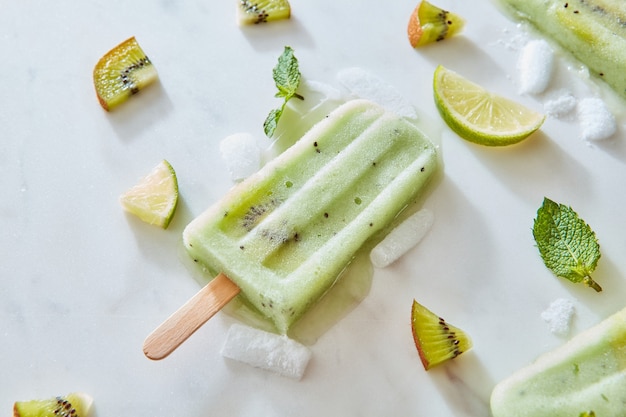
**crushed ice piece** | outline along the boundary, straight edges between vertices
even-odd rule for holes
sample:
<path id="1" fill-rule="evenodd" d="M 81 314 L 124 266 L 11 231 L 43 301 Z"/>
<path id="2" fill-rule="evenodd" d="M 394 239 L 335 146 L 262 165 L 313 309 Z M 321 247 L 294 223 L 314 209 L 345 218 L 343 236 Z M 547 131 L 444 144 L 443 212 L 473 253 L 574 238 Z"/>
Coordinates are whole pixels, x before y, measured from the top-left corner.
<path id="1" fill-rule="evenodd" d="M 540 94 L 547 88 L 552 76 L 554 59 L 554 52 L 548 43 L 544 40 L 532 40 L 525 45 L 521 51 L 518 63 L 518 68 L 520 76 L 520 94 Z"/>
<path id="2" fill-rule="evenodd" d="M 574 305 L 572 301 L 563 298 L 555 299 L 546 310 L 541 313 L 541 317 L 549 326 L 551 332 L 559 336 L 567 336 L 570 331 L 570 323 L 575 311 Z"/>
<path id="3" fill-rule="evenodd" d="M 277 373 L 284 376 L 299 380 L 301 379 L 311 357 L 311 352 L 309 348 L 283 335 L 279 335 L 239 324 L 233 324 L 228 331 L 226 339 L 221 351 L 222 356 L 259 368 Z"/>
<path id="4" fill-rule="evenodd" d="M 236 182 L 244 179 L 259 170 L 261 163 L 261 150 L 257 143 L 256 139 L 253 135 L 246 133 L 237 133 L 224 138 L 220 143 L 220 151 L 222 159 L 226 162 L 229 171 L 231 175 L 231 179 Z"/>
<path id="5" fill-rule="evenodd" d="M 405 99 L 397 89 L 383 80 L 371 73 L 361 68 L 355 67 L 341 70 L 337 75 L 338 81 L 353 94 L 357 97 L 370 100 L 384 107 L 399 116 L 414 119 L 418 118 L 417 112 L 413 105 Z"/>
<path id="6" fill-rule="evenodd" d="M 323 96 L 325 100 L 331 100 L 340 101 L 344 99 L 343 95 L 340 90 L 329 84 L 322 82 L 314 80 L 304 80 L 304 87 L 311 91 L 318 93 Z"/>
<path id="7" fill-rule="evenodd" d="M 513 51 L 517 51 L 521 49 L 525 45 L 527 41 L 527 36 L 522 34 L 518 34 L 508 39 L 498 39 L 495 43 L 503 46 L 506 50 Z M 503 34 L 508 36 L 510 31 L 506 27 L 503 31 Z"/>
<path id="8" fill-rule="evenodd" d="M 565 116 L 571 112 L 576 108 L 577 100 L 572 94 L 566 91 L 561 91 L 556 95 L 548 99 L 544 103 L 544 110 L 549 116 L 559 118 Z"/>
<path id="9" fill-rule="evenodd" d="M 288 101 L 287 107 L 302 117 L 305 117 L 310 114 L 315 112 L 317 108 L 331 102 L 340 103 L 346 101 L 345 94 L 339 89 L 329 84 L 314 80 L 302 79 L 301 83 L 298 89 L 298 93 L 304 97 L 304 100 L 294 99 Z M 277 131 L 285 125 L 291 124 L 282 122 L 278 124 Z M 283 119 L 286 113 L 283 113 Z"/>
<path id="10" fill-rule="evenodd" d="M 609 138 L 616 132 L 617 128 L 616 122 L 614 117 L 607 107 L 602 99 L 598 98 L 586 98 L 579 101 L 577 107 L 577 114 L 581 129 L 581 136 L 583 140 L 597 141 Z"/>
<path id="11" fill-rule="evenodd" d="M 422 209 L 409 217 L 391 231 L 370 253 L 370 259 L 374 267 L 383 268 L 391 264 L 419 243 L 431 228 L 434 221 L 434 214 L 429 209 Z"/>

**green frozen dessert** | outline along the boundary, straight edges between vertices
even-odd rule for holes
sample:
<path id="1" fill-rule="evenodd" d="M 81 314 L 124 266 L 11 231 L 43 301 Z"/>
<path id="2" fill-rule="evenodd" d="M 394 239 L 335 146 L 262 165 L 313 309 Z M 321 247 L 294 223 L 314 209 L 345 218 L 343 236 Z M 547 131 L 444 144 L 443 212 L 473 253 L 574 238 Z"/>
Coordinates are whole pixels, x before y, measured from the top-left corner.
<path id="1" fill-rule="evenodd" d="M 530 22 L 538 29 L 559 44 L 589 68 L 590 72 L 608 83 L 617 93 L 626 98 L 626 5 L 623 0 L 497 0 L 512 11 L 516 17 Z"/>
<path id="2" fill-rule="evenodd" d="M 597 325 L 576 336 L 562 346 L 538 358 L 534 363 L 518 371 L 497 385 L 491 395 L 491 408 L 493 417 L 576 417 L 585 413 L 593 412 L 598 416 L 616 417 L 625 415 L 626 405 L 626 307 Z"/>
<path id="3" fill-rule="evenodd" d="M 259 171 L 234 187 L 226 196 L 188 225 L 184 233 L 184 243 L 191 256 L 215 273 L 224 273 L 239 287 L 245 300 L 273 322 L 279 333 L 286 333 L 293 323 L 333 286 L 338 277 L 366 241 L 388 227 L 402 210 L 417 198 L 436 171 L 438 164 L 436 148 L 415 125 L 366 100 L 353 100 L 341 106 L 316 125 L 296 143 Z"/>

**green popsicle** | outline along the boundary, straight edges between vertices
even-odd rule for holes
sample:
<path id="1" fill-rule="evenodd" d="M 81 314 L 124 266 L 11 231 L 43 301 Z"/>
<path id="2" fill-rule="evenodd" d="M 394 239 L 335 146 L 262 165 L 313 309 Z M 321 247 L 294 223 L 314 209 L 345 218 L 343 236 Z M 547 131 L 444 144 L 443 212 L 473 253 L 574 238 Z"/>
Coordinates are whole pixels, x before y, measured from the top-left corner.
<path id="1" fill-rule="evenodd" d="M 284 333 L 320 298 L 329 290 L 363 244 L 389 226 L 399 213 L 418 197 L 437 169 L 438 163 L 436 147 L 415 125 L 366 100 L 353 100 L 339 107 L 315 126 L 297 142 L 254 175 L 237 185 L 223 198 L 187 226 L 183 236 L 185 246 L 192 257 L 215 273 L 223 272 L 241 289 L 241 296 L 272 322 L 280 333 Z"/>
<path id="2" fill-rule="evenodd" d="M 595 326 L 581 333 L 562 346 L 540 357 L 532 364 L 518 371 L 498 384 L 492 392 L 491 405 L 493 417 L 578 417 L 581 413 L 592 411 L 598 416 L 616 417 L 626 415 L 626 307 Z"/>
<path id="3" fill-rule="evenodd" d="M 539 30 L 559 44 L 576 58 L 588 67 L 591 73 L 607 82 L 619 95 L 626 98 L 626 10 L 624 0 L 497 0 L 507 7 L 516 17 L 530 22 Z"/>

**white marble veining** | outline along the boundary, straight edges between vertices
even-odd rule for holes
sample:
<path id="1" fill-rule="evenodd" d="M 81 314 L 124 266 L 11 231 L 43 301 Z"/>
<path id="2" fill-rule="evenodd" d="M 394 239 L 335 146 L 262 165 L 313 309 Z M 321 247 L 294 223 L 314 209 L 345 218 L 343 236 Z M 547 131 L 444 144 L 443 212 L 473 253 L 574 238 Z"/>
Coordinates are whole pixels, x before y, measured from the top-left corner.
<path id="1" fill-rule="evenodd" d="M 580 71 L 557 53 L 554 78 L 544 96 L 518 95 L 516 61 L 523 29 L 508 20 L 488 1 L 439 0 L 438 4 L 468 18 L 463 35 L 416 52 L 405 37 L 406 23 L 417 1 L 355 2 L 292 0 L 293 17 L 290 21 L 246 28 L 236 26 L 234 1 L 6 1 L 0 14 L 0 99 L 0 252 L 0 370 L 0 410 L 8 416 L 14 400 L 52 396 L 80 389 L 94 396 L 96 417 L 126 414 L 137 416 L 331 416 L 432 415 L 440 417 L 488 416 L 488 397 L 495 383 L 544 352 L 567 340 L 552 333 L 540 314 L 557 298 L 574 300 L 573 335 L 624 307 L 626 235 L 626 153 L 622 101 L 606 99 L 618 122 L 618 132 L 608 140 L 589 144 L 582 140 L 575 116 L 548 118 L 541 132 L 526 142 L 507 149 L 488 149 L 468 144 L 444 128 L 441 146 L 446 174 L 424 205 L 436 215 L 434 225 L 420 245 L 392 266 L 374 272 L 369 296 L 311 346 L 313 357 L 303 379 L 298 382 L 224 359 L 219 353 L 232 317 L 220 313 L 168 358 L 154 363 L 143 356 L 141 344 L 150 331 L 200 288 L 180 240 L 185 225 L 231 187 L 230 175 L 219 154 L 219 141 L 232 133 L 249 132 L 262 138 L 262 123 L 268 111 L 276 106 L 271 70 L 284 45 L 293 46 L 305 78 L 337 85 L 336 74 L 344 68 L 363 68 L 386 80 L 429 117 L 439 120 L 432 98 L 432 73 L 440 63 L 491 89 L 540 110 L 551 91 L 565 88 L 579 97 L 605 94 L 578 75 Z M 604 287 L 602 294 L 553 277 L 541 263 L 531 234 L 532 220 L 544 196 L 571 206 L 596 230 L 603 254 L 594 278 Z M 134 35 L 158 69 L 160 82 L 110 114 L 101 110 L 90 77 L 100 55 Z M 123 213 L 116 198 L 164 157 L 176 168 L 183 202 L 166 232 L 144 224 Z M 409 321 L 413 297 L 472 335 L 475 348 L 450 364 L 424 372 L 413 344 Z"/>

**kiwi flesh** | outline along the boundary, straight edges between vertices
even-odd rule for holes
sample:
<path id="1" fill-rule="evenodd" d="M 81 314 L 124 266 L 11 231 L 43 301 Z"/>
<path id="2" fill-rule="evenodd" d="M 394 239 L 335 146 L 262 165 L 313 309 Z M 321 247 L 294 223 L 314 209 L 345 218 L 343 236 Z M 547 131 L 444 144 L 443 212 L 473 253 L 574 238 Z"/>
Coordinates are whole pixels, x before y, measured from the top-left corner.
<path id="1" fill-rule="evenodd" d="M 100 103 L 105 110 L 111 110 L 124 102 L 130 97 L 154 82 L 159 78 L 154 66 L 139 45 L 135 38 L 131 37 L 108 52 L 99 60 L 94 69 L 93 74 L 95 89 Z"/>
<path id="2" fill-rule="evenodd" d="M 414 48 L 435 42 L 441 41 L 457 34 L 464 28 L 465 21 L 462 17 L 455 13 L 440 8 L 426 1 L 421 1 L 414 10 L 410 18 L 407 30 L 409 41 Z"/>
<path id="3" fill-rule="evenodd" d="M 59 396 L 52 398 L 37 400 L 18 401 L 14 403 L 13 417 L 88 417 L 93 401 L 92 397 L 84 393 L 76 392 L 63 396 Z"/>
<path id="4" fill-rule="evenodd" d="M 449 324 L 445 320 L 414 300 L 413 303 L 411 316 L 413 336 L 416 347 L 425 370 L 428 370 L 434 366 L 455 358 L 468 350 L 472 347 L 472 342 L 468 334 L 459 328 Z"/>
<path id="5" fill-rule="evenodd" d="M 237 13 L 237 17 L 239 25 L 249 25 L 269 22 L 272 21 L 290 18 L 291 12 L 291 8 L 288 0 L 237 0 L 238 4 Z"/>

